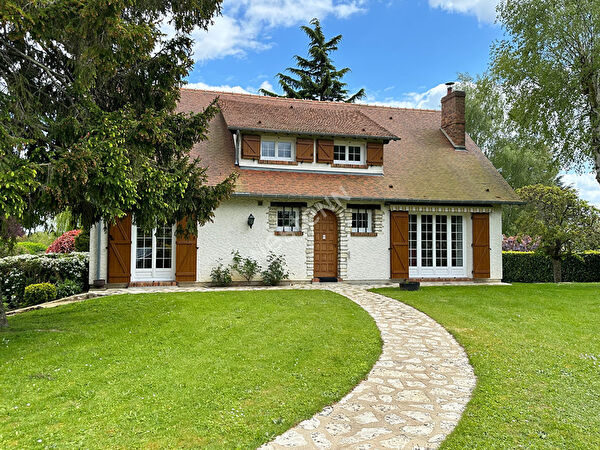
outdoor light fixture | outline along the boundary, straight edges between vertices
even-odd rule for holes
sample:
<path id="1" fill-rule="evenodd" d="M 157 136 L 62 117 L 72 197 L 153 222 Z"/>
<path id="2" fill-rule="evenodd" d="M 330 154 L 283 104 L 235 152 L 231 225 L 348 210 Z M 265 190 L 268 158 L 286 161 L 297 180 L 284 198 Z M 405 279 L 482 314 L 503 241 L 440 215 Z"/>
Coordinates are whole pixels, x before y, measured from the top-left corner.
<path id="1" fill-rule="evenodd" d="M 247 222 L 250 228 L 252 228 L 253 225 L 255 220 L 254 216 L 251 214 L 250 214 L 247 220 Z"/>

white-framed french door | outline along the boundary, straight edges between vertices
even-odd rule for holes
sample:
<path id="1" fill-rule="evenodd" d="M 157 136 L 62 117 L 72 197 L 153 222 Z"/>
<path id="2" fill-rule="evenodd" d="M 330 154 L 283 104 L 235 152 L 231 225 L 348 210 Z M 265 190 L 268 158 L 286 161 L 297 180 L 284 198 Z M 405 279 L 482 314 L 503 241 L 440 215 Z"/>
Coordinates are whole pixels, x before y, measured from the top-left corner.
<path id="1" fill-rule="evenodd" d="M 131 281 L 173 281 L 175 278 L 175 234 L 176 228 L 173 226 L 165 226 L 154 229 L 150 232 L 145 232 L 134 224 L 132 227 L 132 256 Z"/>
<path id="2" fill-rule="evenodd" d="M 409 277 L 414 278 L 463 278 L 467 276 L 466 269 L 466 217 L 462 214 L 444 214 L 429 213 L 425 214 L 409 214 Z"/>

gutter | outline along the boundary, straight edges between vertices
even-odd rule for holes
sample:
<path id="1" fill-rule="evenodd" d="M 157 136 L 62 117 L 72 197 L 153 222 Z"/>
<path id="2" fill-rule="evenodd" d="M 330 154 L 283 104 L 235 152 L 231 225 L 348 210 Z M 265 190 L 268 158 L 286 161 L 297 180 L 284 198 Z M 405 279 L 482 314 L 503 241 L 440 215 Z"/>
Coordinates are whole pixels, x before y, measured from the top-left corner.
<path id="1" fill-rule="evenodd" d="M 228 127 L 228 130 L 232 132 L 240 131 L 245 132 L 271 133 L 288 134 L 304 136 L 325 136 L 360 139 L 371 140 L 383 140 L 387 141 L 396 140 L 401 140 L 401 138 L 396 136 L 384 136 L 362 135 L 358 135 L 335 133 L 327 133 L 321 134 L 313 132 L 305 132 L 290 130 L 286 130 L 278 129 L 278 130 L 259 128 L 250 128 Z"/>
<path id="2" fill-rule="evenodd" d="M 234 192 L 231 197 L 252 198 L 272 198 L 299 199 L 320 200 L 324 198 L 338 198 L 345 201 L 365 201 L 382 202 L 386 205 L 399 204 L 425 204 L 448 205 L 523 205 L 527 203 L 522 201 L 498 200 L 440 200 L 418 199 L 403 199 L 401 198 L 387 199 L 379 197 L 348 197 L 341 194 L 337 197 L 335 194 L 329 195 L 312 196 L 300 195 L 274 194 L 266 194 L 238 193 Z"/>

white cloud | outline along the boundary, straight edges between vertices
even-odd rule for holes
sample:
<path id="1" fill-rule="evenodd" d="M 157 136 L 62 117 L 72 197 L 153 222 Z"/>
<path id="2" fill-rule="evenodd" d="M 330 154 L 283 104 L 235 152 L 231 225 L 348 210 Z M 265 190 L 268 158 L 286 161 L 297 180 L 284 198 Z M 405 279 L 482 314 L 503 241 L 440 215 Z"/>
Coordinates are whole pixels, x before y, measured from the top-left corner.
<path id="1" fill-rule="evenodd" d="M 600 185 L 597 181 L 594 173 L 577 174 L 575 173 L 567 173 L 562 175 L 563 184 L 573 186 L 578 192 L 581 197 L 590 203 L 600 208 Z"/>
<path id="2" fill-rule="evenodd" d="M 225 84 L 221 85 L 210 85 L 203 82 L 199 82 L 189 83 L 184 86 L 190 89 L 209 90 L 214 91 L 235 93 L 246 94 L 258 94 L 259 89 L 265 89 L 270 91 L 274 90 L 272 84 L 265 80 L 260 84 L 259 88 L 251 86 L 243 87 L 239 85 L 234 86 Z"/>
<path id="3" fill-rule="evenodd" d="M 429 5 L 434 8 L 439 8 L 447 11 L 473 15 L 477 17 L 480 22 L 484 22 L 491 23 L 495 21 L 496 15 L 496 7 L 499 3 L 500 0 L 429 0 Z"/>
<path id="4" fill-rule="evenodd" d="M 372 96 L 368 96 L 364 103 L 403 108 L 430 109 L 441 109 L 441 99 L 447 92 L 447 88 L 444 84 L 440 84 L 424 92 L 419 93 L 417 92 L 405 93 L 399 98 L 388 97 L 380 100 Z"/>
<path id="5" fill-rule="evenodd" d="M 364 11 L 363 0 L 226 0 L 223 6 L 223 15 L 216 18 L 213 25 L 209 27 L 208 31 L 200 30 L 193 31 L 192 37 L 195 41 L 194 54 L 196 61 L 204 61 L 231 56 L 243 57 L 250 51 L 259 51 L 269 48 L 272 44 L 268 35 L 269 31 L 278 27 L 290 27 L 308 23 L 312 18 L 317 17 L 321 20 L 330 15 L 340 18 L 346 18 L 356 13 Z"/>

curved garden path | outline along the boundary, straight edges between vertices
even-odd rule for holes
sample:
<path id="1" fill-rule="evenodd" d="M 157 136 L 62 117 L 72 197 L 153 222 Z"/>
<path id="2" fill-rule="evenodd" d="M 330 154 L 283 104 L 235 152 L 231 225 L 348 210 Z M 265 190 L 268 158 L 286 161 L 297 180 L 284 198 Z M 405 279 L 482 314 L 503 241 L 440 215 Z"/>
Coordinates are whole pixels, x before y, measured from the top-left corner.
<path id="1" fill-rule="evenodd" d="M 328 289 L 349 298 L 368 312 L 374 319 L 383 339 L 383 352 L 366 378 L 338 403 L 327 407 L 310 419 L 302 422 L 260 448 L 270 450 L 285 448 L 350 448 L 359 450 L 386 448 L 395 449 L 436 448 L 454 428 L 471 396 L 476 379 L 464 350 L 444 328 L 425 314 L 396 300 L 368 291 L 368 287 L 342 283 L 283 286 L 274 289 Z M 108 289 L 11 312 L 12 314 L 31 309 L 59 306 L 92 297 L 126 293 L 200 291 L 212 291 L 221 289 L 194 287 L 158 287 L 150 288 Z M 254 288 L 240 287 L 226 290 L 273 289 L 261 287 Z"/>

